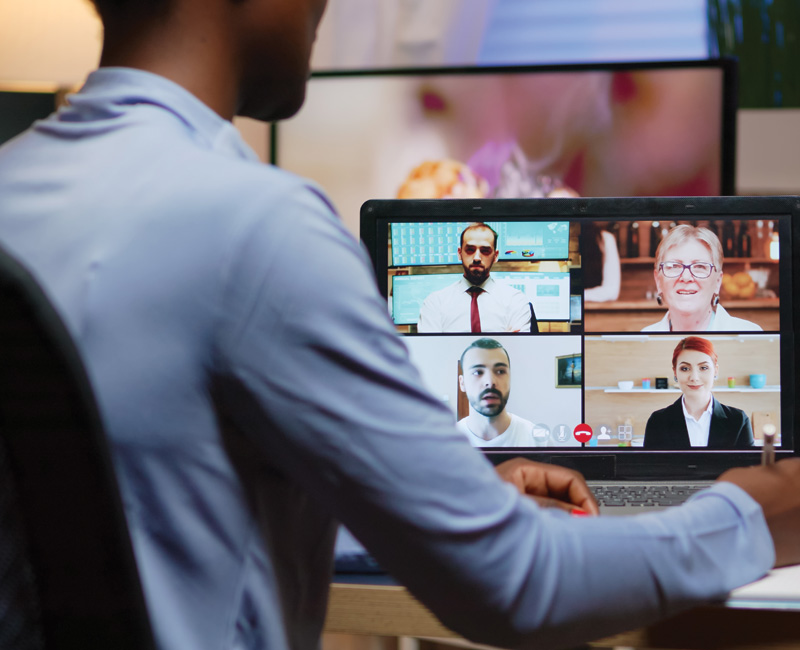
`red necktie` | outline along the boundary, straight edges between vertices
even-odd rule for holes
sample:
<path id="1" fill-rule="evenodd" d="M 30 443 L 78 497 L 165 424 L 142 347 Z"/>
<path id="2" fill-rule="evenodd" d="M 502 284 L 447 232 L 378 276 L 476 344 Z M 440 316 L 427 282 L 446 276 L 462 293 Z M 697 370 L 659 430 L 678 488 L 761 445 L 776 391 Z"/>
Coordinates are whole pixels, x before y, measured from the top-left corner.
<path id="1" fill-rule="evenodd" d="M 478 296 L 485 291 L 481 288 L 476 286 L 472 286 L 467 291 L 472 297 L 470 315 L 471 331 L 474 333 L 481 333 L 481 325 L 478 304 Z"/>

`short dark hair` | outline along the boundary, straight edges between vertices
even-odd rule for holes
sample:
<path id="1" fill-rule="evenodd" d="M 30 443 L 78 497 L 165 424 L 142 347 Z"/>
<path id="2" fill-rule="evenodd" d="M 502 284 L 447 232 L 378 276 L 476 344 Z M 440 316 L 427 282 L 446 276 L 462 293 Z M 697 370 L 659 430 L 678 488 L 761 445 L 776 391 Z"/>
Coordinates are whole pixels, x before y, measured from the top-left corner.
<path id="1" fill-rule="evenodd" d="M 499 349 L 504 351 L 509 362 L 508 363 L 510 369 L 510 357 L 507 351 L 500 342 L 492 338 L 485 337 L 474 340 L 463 352 L 460 359 L 462 371 L 464 366 L 464 359 L 467 352 L 471 349 L 478 348 L 488 350 Z"/>
<path id="2" fill-rule="evenodd" d="M 482 222 L 476 222 L 470 224 L 462 231 L 460 239 L 460 245 L 463 249 L 464 241 L 464 236 L 467 231 L 474 229 L 487 229 L 492 233 L 494 240 L 493 247 L 496 251 L 497 245 L 498 236 L 496 231 L 492 228 L 486 224 Z"/>

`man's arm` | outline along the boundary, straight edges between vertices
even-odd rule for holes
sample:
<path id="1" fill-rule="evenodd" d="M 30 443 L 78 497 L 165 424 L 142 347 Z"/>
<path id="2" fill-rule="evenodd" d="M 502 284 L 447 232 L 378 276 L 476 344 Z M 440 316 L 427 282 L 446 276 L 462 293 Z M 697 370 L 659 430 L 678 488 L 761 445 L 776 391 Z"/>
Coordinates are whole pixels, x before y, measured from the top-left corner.
<path id="1" fill-rule="evenodd" d="M 576 509 L 582 513 L 594 515 L 599 514 L 599 508 L 595 498 L 582 475 L 575 471 L 563 467 L 535 462 L 520 458 L 514 458 L 498 465 L 496 469 L 499 476 L 516 487 L 521 494 L 531 497 L 541 506 L 560 508 L 575 515 Z"/>
<path id="2" fill-rule="evenodd" d="M 800 563 L 800 458 L 785 459 L 771 466 L 764 466 L 732 469 L 724 473 L 719 480 L 737 485 L 744 490 L 761 505 L 766 521 L 771 533 L 776 555 L 775 566 L 781 566 Z"/>
<path id="3" fill-rule="evenodd" d="M 264 462 L 295 483 L 347 526 L 385 567 L 450 627 L 476 641 L 503 646 L 568 645 L 645 623 L 689 605 L 724 596 L 728 590 L 760 577 L 773 563 L 772 543 L 759 506 L 739 488 L 724 482 L 680 509 L 633 518 L 573 517 L 557 508 L 541 508 L 498 477 L 492 465 L 457 432 L 452 412 L 426 391 L 401 338 L 396 334 L 358 245 L 314 197 L 301 195 L 275 207 L 276 213 L 289 217 L 254 226 L 237 256 L 231 280 L 245 303 L 231 306 L 219 355 L 251 398 L 247 418 L 236 423 L 263 451 Z M 296 250 L 306 251 L 302 264 L 296 264 Z"/>

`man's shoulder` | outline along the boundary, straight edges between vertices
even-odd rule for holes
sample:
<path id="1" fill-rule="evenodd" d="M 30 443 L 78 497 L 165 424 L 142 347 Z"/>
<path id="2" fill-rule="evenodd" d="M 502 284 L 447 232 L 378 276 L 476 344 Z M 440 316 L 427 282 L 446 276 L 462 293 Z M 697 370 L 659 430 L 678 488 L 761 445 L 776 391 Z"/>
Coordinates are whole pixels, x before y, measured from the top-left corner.
<path id="1" fill-rule="evenodd" d="M 151 178 L 151 191 L 163 198 L 162 207 L 180 201 L 184 212 L 200 222 L 204 215 L 215 222 L 224 221 L 231 229 L 240 230 L 244 227 L 243 222 L 262 222 L 264 218 L 292 222 L 294 228 L 303 230 L 303 216 L 332 218 L 336 215 L 335 209 L 323 190 L 312 181 L 260 161 L 235 157 L 185 143 L 174 152 L 175 173 L 170 171 L 168 161 L 160 165 L 162 173 L 160 182 L 155 170 Z M 192 161 L 185 166 L 178 163 L 182 156 Z"/>
<path id="2" fill-rule="evenodd" d="M 527 298 L 523 292 L 503 281 L 490 276 L 486 286 L 486 289 L 497 297 L 507 300 L 512 300 L 521 299 L 527 302 Z"/>
<path id="3" fill-rule="evenodd" d="M 460 277 L 458 280 L 440 289 L 435 290 L 426 296 L 424 302 L 428 303 L 440 301 L 453 295 L 461 293 L 462 281 Z"/>
<path id="4" fill-rule="evenodd" d="M 513 413 L 509 413 L 511 418 L 513 427 L 518 427 L 519 429 L 532 432 L 534 427 L 534 423 Z"/>

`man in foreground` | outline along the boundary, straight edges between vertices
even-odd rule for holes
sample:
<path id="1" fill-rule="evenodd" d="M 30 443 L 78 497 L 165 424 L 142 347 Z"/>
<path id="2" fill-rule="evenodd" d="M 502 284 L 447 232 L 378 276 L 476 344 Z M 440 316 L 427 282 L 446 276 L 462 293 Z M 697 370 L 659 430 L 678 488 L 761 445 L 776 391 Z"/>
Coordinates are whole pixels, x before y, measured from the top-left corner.
<path id="1" fill-rule="evenodd" d="M 760 577 L 774 564 L 800 561 L 800 463 L 735 471 L 687 505 L 658 515 L 631 518 L 571 517 L 559 508 L 542 508 L 519 492 L 548 496 L 597 512 L 584 483 L 567 471 L 519 461 L 503 469 L 510 487 L 464 439 L 447 409 L 425 391 L 374 285 L 367 261 L 318 188 L 290 174 L 259 164 L 228 121 L 237 113 L 270 121 L 292 115 L 302 103 L 310 49 L 325 2 L 312 0 L 96 0 L 106 30 L 101 66 L 67 108 L 0 151 L 0 242 L 34 271 L 66 320 L 86 363 L 111 442 L 133 544 L 158 643 L 162 648 L 316 648 L 324 617 L 336 518 L 344 523 L 387 569 L 453 629 L 476 641 L 503 646 L 561 647 L 650 621 Z M 617 557 L 595 556 L 599 538 L 627 551 Z"/>

